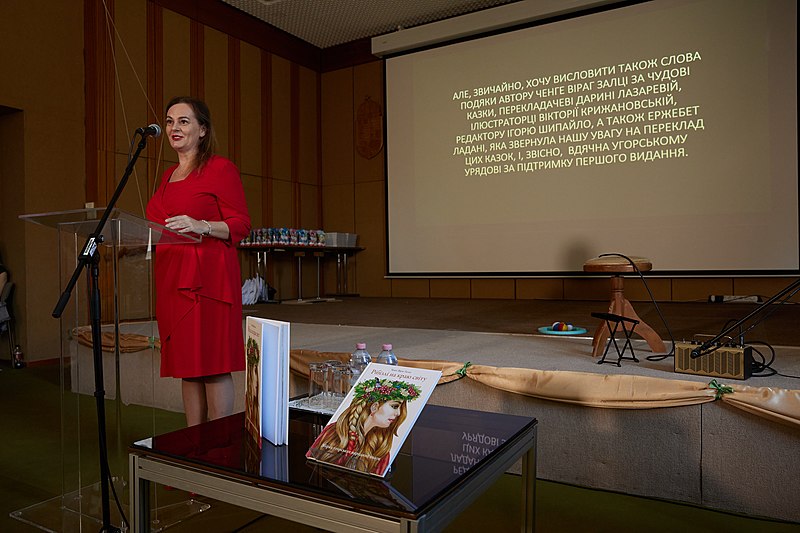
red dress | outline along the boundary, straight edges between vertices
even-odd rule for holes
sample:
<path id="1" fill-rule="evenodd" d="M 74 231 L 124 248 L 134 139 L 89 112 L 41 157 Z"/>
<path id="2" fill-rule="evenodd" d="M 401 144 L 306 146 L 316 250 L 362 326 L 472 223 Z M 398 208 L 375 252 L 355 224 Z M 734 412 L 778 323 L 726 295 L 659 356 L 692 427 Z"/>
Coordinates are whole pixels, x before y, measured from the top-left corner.
<path id="1" fill-rule="evenodd" d="M 156 290 L 156 316 L 161 344 L 161 377 L 185 378 L 205 376 L 245 370 L 242 316 L 241 275 L 236 244 L 250 232 L 250 221 L 240 175 L 234 164 L 223 157 L 213 156 L 202 169 L 193 171 L 183 180 L 170 184 L 169 179 L 177 165 L 167 169 L 161 179 L 161 184 L 147 205 L 146 214 L 149 220 L 164 225 L 167 217 L 187 215 L 197 220 L 226 221 L 231 235 L 227 240 L 204 236 L 198 244 L 164 244 L 156 246 L 155 276 Z"/>

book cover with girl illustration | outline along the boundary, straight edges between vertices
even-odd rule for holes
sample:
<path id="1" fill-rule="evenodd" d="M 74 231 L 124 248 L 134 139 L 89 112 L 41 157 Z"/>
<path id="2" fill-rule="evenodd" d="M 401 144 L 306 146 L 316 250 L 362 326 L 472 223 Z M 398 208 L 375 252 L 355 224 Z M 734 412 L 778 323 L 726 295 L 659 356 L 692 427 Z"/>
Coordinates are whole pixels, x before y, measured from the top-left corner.
<path id="1" fill-rule="evenodd" d="M 440 371 L 370 363 L 362 373 L 330 420 L 307 452 L 306 457 L 319 462 L 377 476 L 384 477 L 441 376 Z"/>

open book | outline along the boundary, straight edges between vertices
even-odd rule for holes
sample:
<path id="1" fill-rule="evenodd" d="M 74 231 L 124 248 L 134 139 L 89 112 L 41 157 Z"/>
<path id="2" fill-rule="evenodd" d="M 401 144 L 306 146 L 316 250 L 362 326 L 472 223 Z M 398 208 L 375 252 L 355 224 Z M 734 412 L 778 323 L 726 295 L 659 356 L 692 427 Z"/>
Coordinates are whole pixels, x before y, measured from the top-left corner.
<path id="1" fill-rule="evenodd" d="M 370 363 L 362 373 L 326 426 L 315 440 L 306 455 L 310 459 L 326 464 L 340 467 L 376 476 L 384 477 L 441 376 L 440 371 Z"/>
<path id="2" fill-rule="evenodd" d="M 248 316 L 246 320 L 246 340 L 245 344 L 246 358 L 245 387 L 245 426 L 249 434 L 261 445 L 261 437 L 265 438 L 275 445 L 284 445 L 288 442 L 289 383 L 290 323 Z"/>

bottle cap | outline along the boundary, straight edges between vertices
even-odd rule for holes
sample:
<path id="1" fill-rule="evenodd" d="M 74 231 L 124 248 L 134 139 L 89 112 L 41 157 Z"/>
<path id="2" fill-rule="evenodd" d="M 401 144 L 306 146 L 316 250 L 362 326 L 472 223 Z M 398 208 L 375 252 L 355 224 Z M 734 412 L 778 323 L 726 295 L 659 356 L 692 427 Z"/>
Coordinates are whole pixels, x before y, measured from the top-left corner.
<path id="1" fill-rule="evenodd" d="M 392 350 L 393 346 L 392 344 L 383 344 L 382 347 L 383 350 L 388 351 Z"/>
<path id="2" fill-rule="evenodd" d="M 360 342 L 356 344 L 356 349 L 361 350 L 367 349 L 366 348 L 366 343 Z"/>

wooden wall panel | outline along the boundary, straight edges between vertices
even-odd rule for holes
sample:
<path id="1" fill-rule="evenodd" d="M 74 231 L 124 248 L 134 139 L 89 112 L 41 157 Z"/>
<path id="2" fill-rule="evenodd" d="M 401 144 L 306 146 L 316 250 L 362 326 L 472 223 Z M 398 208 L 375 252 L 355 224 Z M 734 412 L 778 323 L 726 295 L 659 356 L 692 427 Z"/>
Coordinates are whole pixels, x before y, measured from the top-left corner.
<path id="1" fill-rule="evenodd" d="M 322 188 L 322 193 L 323 215 L 322 221 L 323 229 L 328 232 L 353 232 L 355 229 L 355 192 L 354 185 L 350 183 L 326 186 Z"/>
<path id="2" fill-rule="evenodd" d="M 292 219 L 292 205 L 291 201 L 292 193 L 292 184 L 287 180 L 273 180 L 272 187 L 273 195 L 272 199 L 273 221 L 273 227 L 291 227 Z"/>
<path id="3" fill-rule="evenodd" d="M 227 84 L 228 94 L 228 107 L 227 111 L 228 125 L 228 154 L 230 159 L 237 167 L 241 167 L 241 72 L 240 41 L 232 37 L 228 37 L 227 41 L 228 71 L 228 80 Z"/>
<path id="4" fill-rule="evenodd" d="M 355 231 L 358 235 L 358 244 L 366 249 L 357 254 L 354 261 L 355 265 L 356 284 L 360 293 L 365 296 L 387 296 L 391 294 L 391 285 L 384 277 L 386 273 L 385 234 L 384 220 L 382 216 L 385 192 L 383 181 L 373 181 L 357 183 L 355 187 Z"/>
<path id="5" fill-rule="evenodd" d="M 116 74 L 117 80 L 115 122 L 115 152 L 127 154 L 136 129 L 148 125 L 148 101 L 146 92 L 147 82 L 147 4 L 142 2 L 122 2 L 115 3 L 115 40 L 115 51 L 114 58 L 117 69 Z M 146 155 L 143 151 L 142 156 Z"/>
<path id="6" fill-rule="evenodd" d="M 355 232 L 356 224 L 356 209 L 354 179 L 353 108 L 353 77 L 351 68 L 345 68 L 340 70 L 322 74 L 320 80 L 321 92 L 321 109 L 320 113 L 322 206 L 322 228 L 328 232 Z M 336 265 L 333 261 L 326 264 L 325 275 L 326 287 L 336 287 L 337 276 Z M 348 291 L 354 291 L 355 275 L 359 259 L 355 256 L 351 261 L 348 283 Z M 369 284 L 364 286 L 371 295 Z"/>
<path id="7" fill-rule="evenodd" d="M 391 297 L 410 298 L 426 298 L 430 297 L 430 291 L 429 280 L 425 279 L 394 279 L 390 281 L 391 287 Z"/>
<path id="8" fill-rule="evenodd" d="M 353 232 L 355 227 L 354 188 L 351 180 L 351 183 L 326 186 L 322 187 L 322 215 L 321 228 L 327 232 Z M 326 287 L 331 288 L 336 287 L 336 263 L 332 261 L 325 265 L 325 279 Z"/>
<path id="9" fill-rule="evenodd" d="M 137 162 L 120 197 L 117 202 L 117 207 L 131 213 L 141 217 L 145 217 L 145 207 L 151 195 L 149 190 L 147 190 L 147 161 L 140 158 Z M 115 168 L 114 175 L 119 181 L 123 175 L 128 163 L 128 158 L 127 153 L 116 153 L 114 157 Z M 107 305 L 104 301 L 103 305 Z"/>
<path id="10" fill-rule="evenodd" d="M 205 70 L 205 101 L 210 109 L 218 145 L 218 154 L 230 158 L 229 133 L 230 124 L 228 111 L 230 103 L 228 90 L 229 84 L 229 72 L 228 39 L 226 35 L 216 30 L 206 27 L 204 33 L 205 44 L 204 48 L 205 54 L 204 60 Z"/>
<path id="11" fill-rule="evenodd" d="M 672 294 L 672 287 L 671 280 L 664 278 L 660 278 L 645 276 L 646 287 L 642 280 L 634 276 L 625 277 L 625 291 L 627 296 L 630 301 L 651 301 L 650 291 L 657 301 L 667 301 L 671 300 Z"/>
<path id="12" fill-rule="evenodd" d="M 272 98 L 271 150 L 272 154 L 272 167 L 269 174 L 273 179 L 291 182 L 291 125 L 290 102 L 291 96 L 290 73 L 290 63 L 277 56 L 272 56 L 272 84 L 271 88 Z M 285 197 L 280 197 L 281 201 L 291 203 L 291 194 Z M 291 218 L 282 224 L 291 225 Z"/>
<path id="13" fill-rule="evenodd" d="M 189 48 L 190 50 L 190 89 L 188 94 L 194 97 L 202 100 L 206 100 L 205 83 L 205 26 L 199 21 L 194 18 L 190 18 Z"/>
<path id="14" fill-rule="evenodd" d="M 146 56 L 146 80 L 144 84 L 148 110 L 146 124 L 157 123 L 163 126 L 164 78 L 164 48 L 163 9 L 148 1 L 146 5 L 146 15 L 145 40 L 147 44 L 145 52 Z M 148 142 L 147 148 L 143 155 L 147 160 L 147 192 L 153 192 L 160 178 L 160 163 L 163 157 L 165 141 L 165 134 Z"/>
<path id="15" fill-rule="evenodd" d="M 375 61 L 367 64 L 357 66 L 353 70 L 354 87 L 353 102 L 353 115 L 352 122 L 355 124 L 359 107 L 368 99 L 380 106 L 381 110 L 385 113 L 383 73 L 383 61 Z M 355 151 L 354 160 L 356 181 L 366 181 L 383 180 L 385 173 L 385 149 L 381 149 L 377 155 L 371 158 L 367 158 Z M 353 139 L 358 134 L 354 130 Z"/>
<path id="16" fill-rule="evenodd" d="M 738 278 L 733 280 L 733 292 L 731 295 L 741 296 L 756 295 L 767 299 L 777 294 L 797 280 L 797 277 L 789 278 L 780 278 Z M 800 302 L 800 293 L 793 296 L 789 301 Z"/>
<path id="17" fill-rule="evenodd" d="M 568 300 L 597 300 L 601 301 L 609 299 L 610 292 L 610 278 L 602 277 L 590 278 L 564 278 L 564 298 Z"/>
<path id="18" fill-rule="evenodd" d="M 299 129 L 298 133 L 299 151 L 298 170 L 297 174 L 300 182 L 309 185 L 318 186 L 320 181 L 319 172 L 319 127 L 318 104 L 318 74 L 308 69 L 300 67 L 298 71 L 298 104 L 299 114 L 297 118 Z M 303 210 L 317 210 L 319 206 L 303 204 Z"/>
<path id="19" fill-rule="evenodd" d="M 435 278 L 430 280 L 430 298 L 454 298 L 469 299 L 471 296 L 471 284 L 469 279 L 443 279 Z"/>
<path id="20" fill-rule="evenodd" d="M 564 284 L 562 279 L 547 278 L 545 279 L 518 279 L 516 283 L 516 299 L 536 299 L 559 300 L 564 298 Z"/>
<path id="21" fill-rule="evenodd" d="M 261 52 L 257 48 L 246 43 L 242 43 L 240 47 L 241 61 L 241 83 L 240 87 L 241 101 L 241 168 L 241 172 L 259 176 L 262 175 L 262 90 L 261 67 Z"/>
<path id="22" fill-rule="evenodd" d="M 261 227 L 272 227 L 274 219 L 272 166 L 273 156 L 273 133 L 272 129 L 273 117 L 273 68 L 272 54 L 262 51 L 260 55 L 261 75 L 261 153 L 262 169 L 261 173 L 264 180 L 261 201 L 263 210 L 262 214 Z"/>
<path id="23" fill-rule="evenodd" d="M 163 124 L 163 119 L 165 112 L 164 106 L 173 97 L 185 95 L 191 95 L 190 80 L 191 49 L 190 44 L 190 20 L 169 10 L 164 10 L 162 18 L 163 22 L 163 97 L 164 101 L 152 103 L 158 111 L 159 123 Z M 177 162 L 176 155 L 162 136 L 163 147 L 162 154 L 163 159 L 172 162 Z"/>
<path id="24" fill-rule="evenodd" d="M 733 295 L 733 280 L 730 278 L 681 278 L 672 280 L 673 301 L 702 301 L 707 300 L 709 295 L 715 294 L 724 295 Z"/>
<path id="25" fill-rule="evenodd" d="M 353 112 L 353 84 L 352 69 L 347 68 L 321 75 L 322 96 L 321 124 L 322 144 L 321 150 L 322 156 L 322 182 L 324 186 L 347 183 L 353 183 L 354 175 Z"/>
<path id="26" fill-rule="evenodd" d="M 471 290 L 472 298 L 479 299 L 513 299 L 515 292 L 515 283 L 513 279 L 473 279 L 471 282 Z"/>
<path id="27" fill-rule="evenodd" d="M 314 208 L 319 202 L 319 195 L 320 189 L 315 185 L 310 185 L 301 183 L 298 188 L 300 196 L 300 205 L 303 206 L 299 219 L 299 228 L 308 230 L 313 229 L 321 229 L 321 224 L 318 215 L 318 211 Z"/>
<path id="28" fill-rule="evenodd" d="M 155 107 L 150 101 L 148 91 L 147 75 L 150 70 L 148 66 L 148 16 L 146 3 L 128 2 L 116 2 L 115 25 L 116 29 L 115 57 L 117 84 L 115 138 L 115 181 L 119 181 L 125 172 L 131 143 L 135 140 L 138 147 L 139 137 L 135 134 L 136 129 L 147 125 Z M 158 152 L 149 149 L 158 146 L 162 139 L 150 139 L 146 150 L 141 153 L 139 159 L 117 204 L 120 208 L 144 217 L 144 208 L 152 192 L 152 181 L 148 179 L 148 154 Z"/>
<path id="29" fill-rule="evenodd" d="M 261 202 L 262 194 L 262 189 L 264 181 L 260 176 L 242 173 L 241 176 L 252 227 L 257 228 L 262 227 L 261 221 L 263 214 L 263 207 Z"/>

